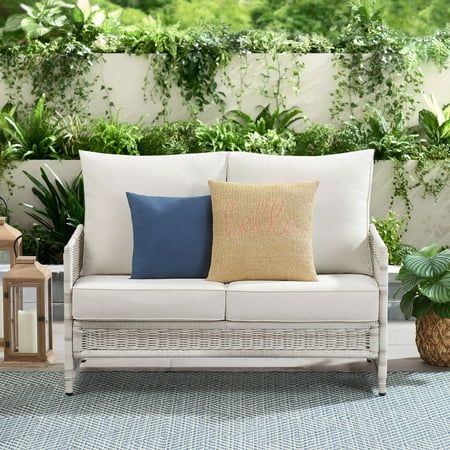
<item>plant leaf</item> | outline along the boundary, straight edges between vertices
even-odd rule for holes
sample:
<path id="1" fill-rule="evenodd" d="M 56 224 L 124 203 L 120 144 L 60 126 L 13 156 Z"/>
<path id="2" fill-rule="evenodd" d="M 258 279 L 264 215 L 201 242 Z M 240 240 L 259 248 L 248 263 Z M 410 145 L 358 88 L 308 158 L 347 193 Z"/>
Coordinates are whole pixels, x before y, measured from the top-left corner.
<path id="1" fill-rule="evenodd" d="M 417 294 L 416 290 L 411 290 L 402 296 L 402 298 L 400 302 L 400 308 L 402 312 L 406 319 L 408 319 L 412 316 L 414 304 L 414 299 Z"/>
<path id="2" fill-rule="evenodd" d="M 442 275 L 442 276 L 425 281 L 419 285 L 419 289 L 422 294 L 426 296 L 432 301 L 436 303 L 445 303 L 450 302 L 450 271 L 448 271 Z"/>
<path id="3" fill-rule="evenodd" d="M 432 311 L 434 303 L 430 301 L 427 297 L 419 295 L 414 299 L 412 315 L 415 317 L 419 317 L 428 313 Z"/>
<path id="4" fill-rule="evenodd" d="M 450 319 L 450 302 L 446 302 L 448 303 L 436 303 L 433 305 L 433 309 L 436 314 L 441 317 Z"/>
<path id="5" fill-rule="evenodd" d="M 419 252 L 411 255 L 407 255 L 404 259 L 404 265 L 405 269 L 423 278 L 435 277 L 447 271 L 450 264 L 450 251 L 445 251 L 433 256 L 427 256 Z"/>
<path id="6" fill-rule="evenodd" d="M 396 293 L 395 295 L 397 295 L 400 291 L 400 293 L 404 293 L 409 291 L 413 289 L 421 280 L 421 278 L 416 275 L 408 270 L 403 266 L 402 266 L 398 274 L 397 279 L 397 280 L 401 281 L 402 284 L 400 288 Z"/>
<path id="7" fill-rule="evenodd" d="M 441 140 L 448 139 L 446 138 L 450 137 L 450 119 L 449 119 L 441 125 L 439 129 L 440 137 Z"/>

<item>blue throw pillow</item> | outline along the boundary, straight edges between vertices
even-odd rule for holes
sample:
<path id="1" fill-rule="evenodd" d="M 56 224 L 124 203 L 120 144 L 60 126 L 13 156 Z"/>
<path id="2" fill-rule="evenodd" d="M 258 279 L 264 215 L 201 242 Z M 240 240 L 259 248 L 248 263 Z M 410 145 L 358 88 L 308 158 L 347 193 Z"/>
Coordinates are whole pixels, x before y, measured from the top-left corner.
<path id="1" fill-rule="evenodd" d="M 210 264 L 212 245 L 212 209 L 210 196 L 188 197 L 161 197 L 140 195 L 126 192 L 131 212 L 134 237 L 134 244 L 131 279 L 154 278 L 207 278 Z"/>

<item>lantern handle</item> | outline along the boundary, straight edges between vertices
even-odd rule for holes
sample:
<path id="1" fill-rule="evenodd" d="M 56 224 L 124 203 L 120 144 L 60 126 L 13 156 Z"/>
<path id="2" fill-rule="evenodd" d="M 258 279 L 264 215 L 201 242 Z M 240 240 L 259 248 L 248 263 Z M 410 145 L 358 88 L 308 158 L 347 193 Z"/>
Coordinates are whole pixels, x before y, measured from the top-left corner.
<path id="1" fill-rule="evenodd" d="M 8 207 L 8 203 L 5 198 L 0 196 L 0 201 L 3 202 L 3 203 L 5 207 L 5 217 L 8 218 L 9 209 Z"/>
<path id="2" fill-rule="evenodd" d="M 21 233 L 23 234 L 19 236 L 15 239 L 13 247 L 14 249 L 15 258 L 19 257 L 18 256 L 18 244 L 19 240 L 23 238 L 23 236 L 27 236 L 30 237 L 35 240 L 36 246 L 36 250 L 35 254 L 36 258 L 38 258 L 40 243 L 39 239 L 29 233 Z"/>

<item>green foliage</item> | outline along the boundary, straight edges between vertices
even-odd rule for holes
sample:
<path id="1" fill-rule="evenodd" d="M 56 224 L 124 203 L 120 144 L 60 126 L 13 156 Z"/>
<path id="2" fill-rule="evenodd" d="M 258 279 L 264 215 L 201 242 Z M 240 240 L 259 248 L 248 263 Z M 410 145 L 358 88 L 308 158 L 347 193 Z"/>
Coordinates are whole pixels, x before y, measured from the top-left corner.
<path id="1" fill-rule="evenodd" d="M 199 125 L 197 122 L 169 122 L 158 126 L 154 126 L 143 130 L 143 138 L 139 141 L 138 148 L 139 154 L 143 155 L 176 154 L 201 152 L 201 146 L 199 140 L 196 135 L 196 131 Z"/>
<path id="2" fill-rule="evenodd" d="M 292 153 L 295 146 L 295 140 L 293 134 L 289 132 L 280 133 L 273 129 L 268 129 L 265 134 L 261 134 L 255 131 L 247 134 L 245 141 L 245 151 L 258 153 L 284 155 Z"/>
<path id="3" fill-rule="evenodd" d="M 338 43 L 339 49 L 335 57 L 341 68 L 337 74 L 338 88 L 334 94 L 333 116 L 337 118 L 340 114 L 349 111 L 354 117 L 359 109 L 366 113 L 375 108 L 380 111 L 389 123 L 394 124 L 405 123 L 410 117 L 414 109 L 414 95 L 418 93 L 422 80 L 422 74 L 418 66 L 418 56 L 413 46 L 409 45 L 408 38 L 394 31 L 385 25 L 382 20 L 381 11 L 372 9 L 369 4 L 353 4 L 348 18 L 343 18 Z"/>
<path id="4" fill-rule="evenodd" d="M 346 13 L 348 2 L 344 0 L 260 0 L 251 12 L 253 23 L 257 28 L 272 29 L 279 29 L 304 32 L 314 32 L 329 35 L 336 31 L 336 17 Z M 394 29 L 417 35 L 425 35 L 442 28 L 450 21 L 450 13 L 447 0 L 430 0 L 426 2 L 422 0 L 377 0 L 376 4 L 381 8 L 380 13 L 384 21 Z"/>
<path id="5" fill-rule="evenodd" d="M 86 144 L 88 150 L 95 152 L 134 155 L 138 154 L 139 141 L 143 138 L 143 134 L 139 126 L 119 122 L 117 118 L 112 119 L 97 119 L 91 129 Z"/>
<path id="6" fill-rule="evenodd" d="M 198 141 L 198 147 L 204 151 L 243 151 L 245 148 L 245 137 L 246 133 L 243 129 L 232 122 L 226 121 L 218 121 L 211 126 L 200 125 L 196 130 L 195 136 Z"/>
<path id="7" fill-rule="evenodd" d="M 45 98 L 43 95 L 38 101 L 26 120 L 22 121 L 10 113 L 4 114 L 0 124 L 3 133 L 6 137 L 10 144 L 7 148 L 16 154 L 16 159 L 51 159 L 59 157 L 56 144 L 62 133 L 62 130 L 46 107 L 45 102 Z"/>
<path id="8" fill-rule="evenodd" d="M 221 25 L 225 23 L 233 30 L 237 31 L 246 28 L 253 28 L 269 30 L 287 30 L 292 32 L 319 33 L 327 36 L 332 35 L 336 21 L 336 17 L 346 12 L 348 0 L 249 0 L 245 1 L 231 0 L 91 0 L 92 4 L 98 5 L 107 12 L 114 11 L 122 7 L 121 24 L 128 25 L 141 23 L 148 14 L 166 24 L 178 24 L 186 29 L 202 23 Z M 381 0 L 376 1 L 382 8 L 383 20 L 393 28 L 414 35 L 421 36 L 442 28 L 450 21 L 450 13 L 447 0 Z M 3 19 L 12 14 L 21 12 L 20 5 L 22 0 L 5 0 L 0 6 L 0 26 Z M 34 4 L 37 0 L 27 0 L 26 4 Z M 65 0 L 71 4 L 71 0 Z"/>
<path id="9" fill-rule="evenodd" d="M 337 131 L 328 125 L 314 124 L 301 132 L 295 135 L 295 147 L 293 150 L 292 154 L 299 155 L 304 155 L 315 156 L 333 153 L 334 141 Z M 344 150 L 348 152 L 348 149 Z"/>
<path id="10" fill-rule="evenodd" d="M 381 237 L 388 248 L 389 256 L 389 264 L 396 265 L 401 265 L 404 257 L 415 250 L 412 246 L 406 245 L 402 243 L 402 237 L 406 229 L 406 218 L 400 218 L 395 211 L 389 211 L 385 218 L 372 218 L 372 222 L 376 227 Z"/>
<path id="11" fill-rule="evenodd" d="M 431 95 L 429 104 L 431 109 L 422 109 L 419 113 L 419 125 L 429 141 L 433 144 L 438 145 L 442 144 L 447 145 L 450 153 L 450 104 L 446 105 L 441 109 L 433 95 Z"/>
<path id="12" fill-rule="evenodd" d="M 335 26 L 336 15 L 343 14 L 347 7 L 347 2 L 339 0 L 306 0 L 292 1 L 266 0 L 259 3 L 261 4 L 251 11 L 253 24 L 258 28 L 267 29 L 286 30 L 294 32 L 329 34 L 331 29 Z"/>
<path id="13" fill-rule="evenodd" d="M 44 0 L 36 2 L 32 7 L 21 3 L 24 14 L 17 14 L 9 16 L 3 29 L 3 35 L 11 39 L 18 39 L 25 37 L 30 40 L 37 39 L 43 42 L 49 42 L 54 39 L 63 36 L 73 35 L 82 41 L 87 33 L 91 39 L 96 30 L 106 19 L 106 13 L 97 6 L 91 7 L 88 0 L 79 0 L 74 3 L 65 2 L 58 0 Z"/>
<path id="14" fill-rule="evenodd" d="M 81 174 L 71 183 L 61 180 L 56 173 L 46 166 L 53 178 L 53 182 L 42 167 L 40 173 L 42 181 L 34 177 L 29 172 L 24 172 L 33 185 L 32 192 L 42 204 L 43 208 L 27 204 L 22 205 L 30 210 L 26 213 L 35 220 L 40 226 L 34 230 L 40 236 L 45 235 L 46 246 L 53 256 L 57 256 L 59 262 L 62 261 L 62 255 L 64 247 L 70 238 L 78 224 L 84 223 L 84 190 Z M 42 233 L 44 229 L 46 233 Z"/>
<path id="15" fill-rule="evenodd" d="M 138 54 L 155 54 L 152 62 L 155 80 L 164 105 L 168 102 L 172 85 L 176 85 L 180 90 L 182 96 L 194 112 L 202 110 L 209 103 L 223 104 L 223 93 L 219 92 L 216 78 L 220 69 L 225 67 L 230 59 L 226 30 L 215 30 L 208 28 L 204 28 L 187 32 L 183 32 L 176 29 L 167 29 L 153 24 L 153 26 L 142 27 L 123 36 L 121 45 L 130 52 Z"/>
<path id="16" fill-rule="evenodd" d="M 277 108 L 272 112 L 270 110 L 270 105 L 265 105 L 254 119 L 249 115 L 242 111 L 236 110 L 231 111 L 225 116 L 230 120 L 237 125 L 242 127 L 249 132 L 255 132 L 261 135 L 267 134 L 270 130 L 274 130 L 279 134 L 286 132 L 291 129 L 292 125 L 303 118 L 301 109 L 296 107 L 284 110 Z"/>
<path id="17" fill-rule="evenodd" d="M 401 268 L 398 277 L 402 284 L 400 290 L 402 297 L 400 305 L 403 314 L 408 318 L 411 316 L 419 317 L 432 311 L 441 317 L 450 318 L 450 249 L 440 251 L 438 245 L 432 245 L 405 257 Z"/>
<path id="18" fill-rule="evenodd" d="M 163 21 L 168 24 L 176 24 L 181 28 L 185 29 L 197 26 L 206 23 L 210 25 L 220 26 L 226 24 L 230 29 L 238 31 L 250 27 L 250 16 L 249 12 L 251 8 L 250 3 L 239 0 L 217 0 L 213 1 L 207 0 L 172 0 L 164 11 Z"/>

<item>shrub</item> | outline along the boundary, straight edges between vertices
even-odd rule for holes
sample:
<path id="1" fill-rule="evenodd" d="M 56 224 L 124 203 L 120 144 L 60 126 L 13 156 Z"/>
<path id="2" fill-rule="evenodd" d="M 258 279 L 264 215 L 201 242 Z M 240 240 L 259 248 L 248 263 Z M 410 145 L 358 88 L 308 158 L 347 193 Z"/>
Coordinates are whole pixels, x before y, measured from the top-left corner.
<path id="1" fill-rule="evenodd" d="M 295 135 L 295 146 L 293 149 L 292 154 L 297 155 L 324 155 L 331 152 L 335 131 L 334 129 L 327 125 L 318 124 L 314 124 L 302 132 Z"/>
<path id="2" fill-rule="evenodd" d="M 388 248 L 389 256 L 389 264 L 396 265 L 400 265 L 402 262 L 405 256 L 415 250 L 413 246 L 406 245 L 402 243 L 402 237 L 406 229 L 406 219 L 398 216 L 396 212 L 392 211 L 389 211 L 385 218 L 372 218 L 372 222 L 376 227 L 381 237 Z"/>
<path id="3" fill-rule="evenodd" d="M 135 155 L 139 154 L 138 149 L 139 143 L 143 137 L 140 126 L 120 123 L 116 117 L 112 119 L 97 119 L 90 131 L 86 144 L 91 151 L 105 153 Z"/>
<path id="4" fill-rule="evenodd" d="M 40 202 L 42 206 L 37 207 L 27 204 L 21 204 L 28 209 L 27 214 L 37 222 L 39 226 L 34 226 L 31 231 L 31 235 L 41 240 L 45 243 L 38 256 L 42 257 L 42 262 L 61 263 L 64 246 L 70 238 L 78 224 L 84 223 L 84 184 L 80 173 L 71 184 L 63 180 L 47 166 L 52 175 L 53 181 L 44 169 L 40 170 L 41 180 L 37 179 L 27 172 L 24 172 L 33 185 L 32 192 Z"/>
<path id="5" fill-rule="evenodd" d="M 246 131 L 234 123 L 227 121 L 221 122 L 217 121 L 216 123 L 210 126 L 202 125 L 198 127 L 195 134 L 198 141 L 198 144 L 202 151 L 241 151 L 245 150 L 246 136 Z"/>
<path id="6" fill-rule="evenodd" d="M 181 122 L 164 123 L 166 124 L 150 127 L 144 130 L 143 136 L 138 145 L 138 152 L 142 155 L 148 155 L 192 153 L 197 153 L 202 151 L 201 147 L 196 135 L 196 131 L 199 126 L 198 122 Z"/>
<path id="7" fill-rule="evenodd" d="M 295 141 L 294 136 L 291 132 L 279 133 L 275 130 L 269 130 L 264 134 L 262 135 L 257 132 L 250 133 L 245 136 L 245 140 L 244 147 L 245 151 L 258 153 L 283 155 L 292 153 L 295 146 Z"/>
<path id="8" fill-rule="evenodd" d="M 60 157 L 59 149 L 57 145 L 58 139 L 62 136 L 63 130 L 57 122 L 55 118 L 47 108 L 44 95 L 36 103 L 33 109 L 26 119 L 22 120 L 15 114 L 10 111 L 2 113 L 2 118 L 0 124 L 4 138 L 10 142 L 10 150 L 14 149 L 19 159 L 52 159 Z"/>

